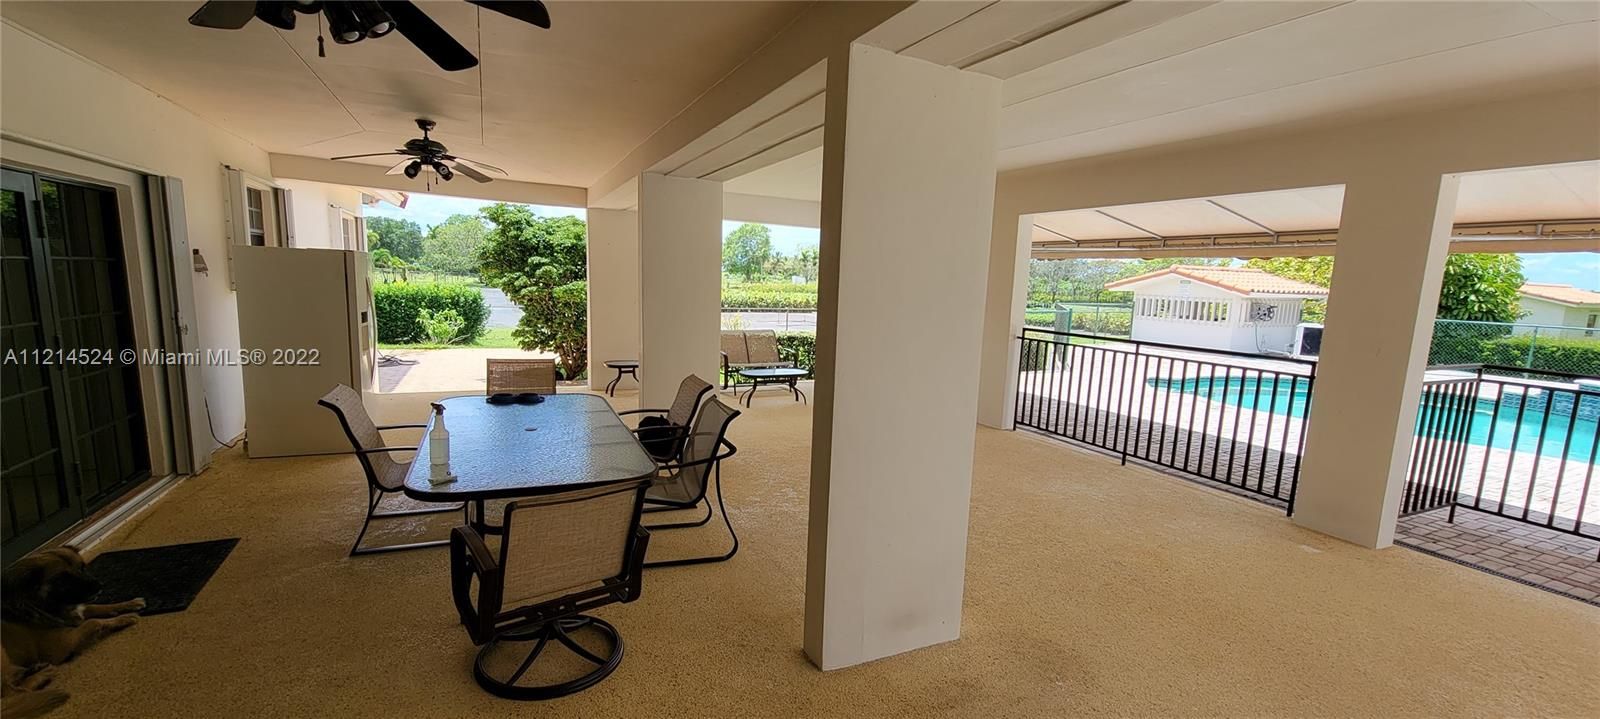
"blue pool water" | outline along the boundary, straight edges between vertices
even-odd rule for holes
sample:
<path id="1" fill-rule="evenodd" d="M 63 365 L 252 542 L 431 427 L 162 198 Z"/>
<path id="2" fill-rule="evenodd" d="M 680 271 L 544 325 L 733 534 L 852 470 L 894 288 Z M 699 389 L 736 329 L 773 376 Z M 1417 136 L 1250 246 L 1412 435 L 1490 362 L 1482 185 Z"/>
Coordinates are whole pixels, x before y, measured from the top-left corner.
<path id="1" fill-rule="evenodd" d="M 1501 404 L 1499 415 L 1495 415 L 1496 402 L 1491 399 L 1477 399 L 1468 436 L 1469 443 L 1480 446 L 1491 445 L 1498 449 L 1510 449 L 1515 436 L 1515 450 L 1552 457 L 1566 456 L 1569 460 L 1588 461 L 1600 430 L 1594 418 L 1600 408 L 1600 398 L 1586 395 L 1578 398 L 1582 404 L 1577 413 L 1560 407 L 1546 416 L 1543 402 L 1534 399 L 1522 414 L 1519 430 L 1518 406 L 1514 398 Z M 1147 384 L 1156 389 L 1173 389 L 1207 399 L 1258 411 L 1300 418 L 1304 417 L 1309 404 L 1308 385 L 1304 378 L 1284 376 L 1275 384 L 1271 377 L 1262 382 L 1255 377 L 1222 379 L 1192 378 L 1180 380 L 1149 379 Z M 1566 445 L 1568 432 L 1576 414 L 1576 426 L 1572 428 L 1570 445 Z"/>

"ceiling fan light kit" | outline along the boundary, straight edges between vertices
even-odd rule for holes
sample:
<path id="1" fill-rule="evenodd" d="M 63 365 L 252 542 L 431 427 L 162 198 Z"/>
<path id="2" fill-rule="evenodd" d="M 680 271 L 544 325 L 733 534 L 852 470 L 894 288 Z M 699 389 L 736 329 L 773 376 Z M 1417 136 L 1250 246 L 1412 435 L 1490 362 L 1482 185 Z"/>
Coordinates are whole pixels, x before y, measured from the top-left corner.
<path id="1" fill-rule="evenodd" d="M 321 19 L 325 19 L 335 44 L 345 45 L 382 37 L 396 30 L 445 71 L 464 70 L 478 65 L 477 58 L 409 0 L 213 0 L 209 0 L 190 16 L 189 23 L 200 27 L 235 30 L 245 27 L 253 18 L 279 29 L 292 31 L 296 24 L 295 14 L 319 14 L 319 57 L 322 53 Z M 544 4 L 536 0 L 465 0 L 470 4 L 546 29 L 552 25 Z"/>

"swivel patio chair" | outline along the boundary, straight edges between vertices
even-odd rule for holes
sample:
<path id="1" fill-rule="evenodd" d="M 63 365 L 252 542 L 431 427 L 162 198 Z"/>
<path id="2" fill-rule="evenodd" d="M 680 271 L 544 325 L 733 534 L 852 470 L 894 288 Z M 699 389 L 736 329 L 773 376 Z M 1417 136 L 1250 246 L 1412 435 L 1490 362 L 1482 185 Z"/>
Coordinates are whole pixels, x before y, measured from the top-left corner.
<path id="1" fill-rule="evenodd" d="M 557 394 L 555 359 L 486 359 L 486 394 L 491 395 L 499 393 L 524 393 Z"/>
<path id="2" fill-rule="evenodd" d="M 707 494 L 710 485 L 715 482 L 717 509 L 723 517 L 732 542 L 731 547 L 725 554 L 646 562 L 646 568 L 690 565 L 726 561 L 735 555 L 739 547 L 739 541 L 726 510 L 720 480 L 720 462 L 736 454 L 737 447 L 726 439 L 727 429 L 740 412 L 712 398 L 702 405 L 696 417 L 693 428 L 676 460 L 658 466 L 658 476 L 645 495 L 646 512 L 694 509 L 703 501 L 706 506 L 705 516 L 698 521 L 645 525 L 651 531 L 696 527 L 706 525 L 712 517 L 711 501 Z"/>
<path id="3" fill-rule="evenodd" d="M 582 613 L 610 604 L 638 599 L 649 533 L 638 525 L 646 481 L 636 481 L 515 501 L 505 507 L 502 539 L 497 556 L 474 529 L 464 526 L 451 530 L 451 591 L 461 621 L 475 645 L 482 646 L 474 665 L 474 676 L 480 686 L 498 697 L 523 700 L 550 699 L 578 692 L 601 681 L 619 666 L 625 645 L 617 629 L 605 621 Z M 537 675 L 571 662 L 547 662 L 530 672 L 556 643 L 596 668 L 580 676 L 553 681 Z M 586 634 L 598 638 L 606 647 L 601 649 L 577 641 Z M 474 578 L 478 586 L 476 598 L 471 595 Z M 523 657 L 522 645 L 534 643 Z"/>
<path id="4" fill-rule="evenodd" d="M 318 404 L 332 411 L 337 417 L 352 446 L 366 477 L 369 492 L 366 517 L 348 556 L 354 556 L 448 545 L 447 539 L 374 547 L 362 547 L 361 542 L 372 520 L 461 511 L 466 512 L 463 504 L 379 512 L 378 507 L 387 495 L 402 492 L 405 478 L 411 466 L 411 458 L 400 460 L 394 457 L 395 452 L 416 452 L 416 446 L 385 446 L 380 433 L 387 430 L 402 429 L 426 429 L 426 424 L 412 424 L 376 426 L 362 403 L 360 394 L 348 386 L 339 384 L 319 400 Z"/>
<path id="5" fill-rule="evenodd" d="M 692 373 L 682 381 L 671 407 L 666 409 L 638 409 L 619 412 L 619 416 L 640 414 L 665 418 L 665 425 L 650 427 L 640 426 L 632 430 L 639 436 L 647 451 L 658 461 L 670 461 L 677 458 L 703 397 L 715 387 Z"/>

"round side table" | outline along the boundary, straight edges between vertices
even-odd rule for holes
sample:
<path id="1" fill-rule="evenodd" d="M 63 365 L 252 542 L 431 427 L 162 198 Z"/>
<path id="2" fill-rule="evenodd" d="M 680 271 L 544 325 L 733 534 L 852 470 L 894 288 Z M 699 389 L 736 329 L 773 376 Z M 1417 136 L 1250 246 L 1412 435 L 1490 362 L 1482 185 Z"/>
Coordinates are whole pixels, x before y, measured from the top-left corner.
<path id="1" fill-rule="evenodd" d="M 614 392 L 616 387 L 625 374 L 633 377 L 636 382 L 638 382 L 638 377 L 636 371 L 640 363 L 636 360 L 612 360 L 604 362 L 605 366 L 616 370 L 616 377 L 606 385 L 606 391 L 608 395 L 614 397 Z"/>

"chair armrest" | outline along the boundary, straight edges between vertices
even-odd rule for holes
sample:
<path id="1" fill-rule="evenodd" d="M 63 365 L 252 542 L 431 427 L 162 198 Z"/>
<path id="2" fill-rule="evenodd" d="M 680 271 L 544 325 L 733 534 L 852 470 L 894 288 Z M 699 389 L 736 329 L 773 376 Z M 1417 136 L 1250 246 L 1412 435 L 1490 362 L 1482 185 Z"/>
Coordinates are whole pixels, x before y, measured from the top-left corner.
<path id="1" fill-rule="evenodd" d="M 400 429 L 409 429 L 413 428 L 418 429 L 426 429 L 428 425 L 426 424 L 400 424 L 396 425 L 377 426 L 376 429 L 381 431 L 385 430 Z"/>
<path id="2" fill-rule="evenodd" d="M 461 622 L 476 645 L 481 645 L 493 638 L 495 619 L 500 611 L 502 587 L 501 569 L 477 532 L 469 527 L 460 526 L 452 529 L 449 543 L 451 560 L 450 568 L 452 597 Z M 475 606 L 471 595 L 472 580 L 475 575 L 478 580 L 478 598 Z"/>
<path id="3" fill-rule="evenodd" d="M 699 460 L 687 462 L 666 463 L 658 465 L 658 471 L 665 471 L 672 472 L 686 468 L 716 463 L 733 456 L 737 451 L 737 447 L 724 438 L 720 443 L 718 452 L 712 456 Z"/>
<path id="4" fill-rule="evenodd" d="M 625 411 L 616 413 L 620 416 L 644 413 L 665 414 L 670 411 L 667 409 L 661 409 L 645 408 Z"/>
<path id="5" fill-rule="evenodd" d="M 418 451 L 419 447 L 382 447 L 378 448 L 354 450 L 354 453 L 360 455 L 366 455 L 391 452 L 414 452 Z"/>
<path id="6" fill-rule="evenodd" d="M 481 573 L 499 570 L 496 559 L 478 532 L 469 527 L 463 526 L 452 527 L 451 537 L 452 542 L 460 540 L 466 552 L 465 558 L 471 561 L 475 570 Z"/>
<path id="7" fill-rule="evenodd" d="M 626 593 L 621 598 L 620 602 L 627 603 L 636 600 L 641 594 L 644 565 L 650 536 L 650 532 L 642 526 L 635 525 L 634 530 L 631 551 L 627 559 L 626 574 L 629 578 L 626 584 Z"/>

